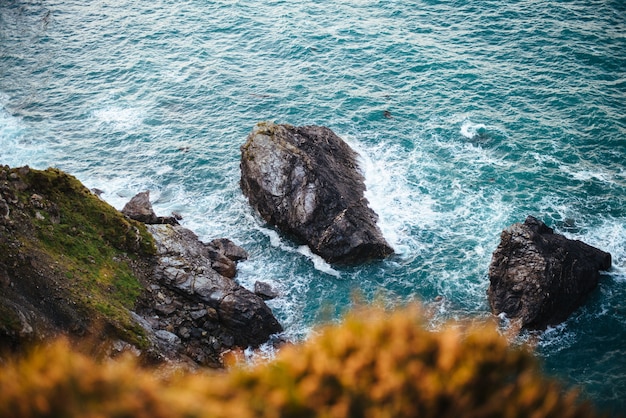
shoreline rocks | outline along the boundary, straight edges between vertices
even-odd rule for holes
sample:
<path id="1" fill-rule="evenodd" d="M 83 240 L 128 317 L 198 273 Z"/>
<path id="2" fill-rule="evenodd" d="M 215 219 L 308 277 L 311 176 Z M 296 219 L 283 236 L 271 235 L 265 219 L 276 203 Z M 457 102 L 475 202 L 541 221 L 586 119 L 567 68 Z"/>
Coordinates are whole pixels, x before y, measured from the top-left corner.
<path id="1" fill-rule="evenodd" d="M 147 192 L 140 193 L 125 208 L 126 216 L 101 199 L 74 177 L 57 169 L 35 170 L 28 167 L 12 168 L 0 165 L 0 363 L 5 352 L 19 351 L 62 335 L 85 342 L 93 354 L 114 356 L 123 351 L 131 351 L 149 363 L 169 361 L 194 368 L 199 365 L 222 367 L 221 353 L 233 348 L 256 347 L 283 329 L 261 297 L 235 283 L 236 262 L 247 258 L 246 250 L 223 238 L 204 243 L 191 231 L 177 224 L 176 219 L 154 215 Z M 148 221 L 147 225 L 132 218 Z"/>
<path id="2" fill-rule="evenodd" d="M 160 286 L 174 292 L 166 306 L 157 305 L 155 309 L 163 314 L 170 315 L 177 313 L 181 308 L 169 309 L 174 304 L 189 304 L 194 312 L 189 312 L 190 317 L 197 316 L 201 310 L 214 310 L 215 324 L 198 323 L 193 317 L 190 326 L 198 328 L 200 332 L 210 331 L 199 326 L 203 324 L 213 329 L 220 328 L 220 333 L 226 336 L 225 340 L 232 341 L 224 348 L 257 346 L 269 339 L 270 335 L 280 332 L 282 328 L 262 299 L 235 282 L 232 278 L 221 274 L 213 267 L 216 260 L 221 264 L 224 259 L 233 262 L 209 244 L 202 243 L 193 232 L 180 226 L 162 225 L 148 225 L 148 229 L 156 240 L 158 262 L 155 268 L 155 276 Z"/>
<path id="3" fill-rule="evenodd" d="M 364 195 L 365 188 L 364 179 L 357 167 L 357 154 L 340 138 L 328 128 L 319 126 L 296 126 L 263 122 L 256 125 L 241 148 L 241 188 L 251 205 L 267 222 L 298 241 L 306 243 L 312 251 L 332 263 L 357 263 L 373 259 L 382 259 L 392 254 L 393 250 L 386 241 L 376 223 L 379 217 L 369 208 Z"/>
<path id="4" fill-rule="evenodd" d="M 490 286 L 487 293 L 492 312 L 496 315 L 504 313 L 510 319 L 518 322 L 522 329 L 544 329 L 548 326 L 557 324 L 567 319 L 570 314 L 583 304 L 588 295 L 598 284 L 601 270 L 608 270 L 611 266 L 611 255 L 594 247 L 577 240 L 571 240 L 557 233 L 536 218 L 529 216 L 524 223 L 517 223 L 502 232 L 500 244 L 494 252 L 489 269 Z"/>
<path id="5" fill-rule="evenodd" d="M 236 262 L 247 259 L 247 252 L 228 239 L 222 238 L 206 243 L 201 242 L 193 231 L 176 224 L 158 223 L 145 225 L 155 241 L 157 250 L 152 283 L 144 294 L 136 312 L 145 320 L 139 323 L 150 333 L 154 334 L 156 343 L 166 352 L 183 354 L 199 364 L 217 366 L 221 364 L 220 355 L 223 351 L 236 347 L 256 347 L 269 340 L 271 335 L 281 332 L 282 328 L 264 301 L 258 296 L 239 285 L 233 279 L 236 273 Z M 135 213 L 154 214 L 146 191 L 132 198 Z"/>
<path id="6" fill-rule="evenodd" d="M 178 219 L 174 216 L 168 217 L 157 216 L 153 210 L 149 198 L 149 191 L 141 192 L 136 195 L 128 202 L 125 205 L 121 211 L 121 213 L 130 218 L 145 224 L 162 224 L 179 225 Z M 101 193 L 96 195 L 100 196 Z"/>

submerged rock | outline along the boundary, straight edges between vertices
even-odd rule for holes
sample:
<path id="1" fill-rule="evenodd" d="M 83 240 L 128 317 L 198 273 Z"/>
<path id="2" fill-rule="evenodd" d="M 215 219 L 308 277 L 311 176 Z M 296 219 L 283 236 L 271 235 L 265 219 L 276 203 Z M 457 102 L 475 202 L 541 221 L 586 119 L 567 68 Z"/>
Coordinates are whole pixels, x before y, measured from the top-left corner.
<path id="1" fill-rule="evenodd" d="M 376 224 L 378 217 L 369 207 L 364 195 L 365 188 L 364 179 L 357 167 L 357 153 L 327 127 L 309 126 L 297 127 L 264 122 L 256 125 L 246 142 L 241 148 L 241 189 L 251 204 L 266 221 L 297 240 L 308 243 L 311 250 L 330 262 L 356 263 L 370 259 L 383 258 L 394 253 Z"/>
<path id="2" fill-rule="evenodd" d="M 509 318 L 519 322 L 520 327 L 528 329 L 544 329 L 548 326 L 557 324 L 563 321 L 582 304 L 590 292 L 597 286 L 600 274 L 598 270 L 608 270 L 611 265 L 611 255 L 596 248 L 577 240 L 571 240 L 556 233 L 542 222 L 530 216 L 522 223 L 517 223 L 502 232 L 500 244 L 493 254 L 489 270 L 490 286 L 488 290 L 488 299 L 493 313 L 497 315 L 503 313 Z"/>

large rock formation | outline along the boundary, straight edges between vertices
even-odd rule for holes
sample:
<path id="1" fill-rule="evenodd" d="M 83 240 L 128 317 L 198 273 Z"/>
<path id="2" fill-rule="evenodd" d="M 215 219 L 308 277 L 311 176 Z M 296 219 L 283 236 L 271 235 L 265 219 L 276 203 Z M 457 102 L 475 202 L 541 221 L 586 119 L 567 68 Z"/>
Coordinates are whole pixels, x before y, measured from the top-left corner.
<path id="1" fill-rule="evenodd" d="M 488 298 L 494 315 L 504 313 L 508 318 L 517 321 L 520 327 L 528 329 L 542 329 L 562 322 L 583 303 L 588 294 L 598 285 L 600 270 L 608 270 L 611 265 L 611 255 L 577 240 L 571 240 L 554 232 L 541 221 L 529 216 L 524 223 L 517 223 L 502 232 L 500 244 L 493 254 L 489 270 L 490 286 L 488 290 Z"/>
<path id="2" fill-rule="evenodd" d="M 41 171 L 23 167 L 16 170 L 0 165 L 0 354 L 9 349 L 20 349 L 31 343 L 43 341 L 61 334 L 90 339 L 102 353 L 111 354 L 128 349 L 139 353 L 149 361 L 171 360 L 196 365 L 220 366 L 222 351 L 235 347 L 257 346 L 282 328 L 261 298 L 235 283 L 236 261 L 247 258 L 246 251 L 224 238 L 202 244 L 193 232 L 174 224 L 172 219 L 155 216 L 146 192 L 137 195 L 126 208 L 127 217 L 94 195 L 72 176 L 55 169 Z M 163 224 L 146 226 L 130 217 Z"/>
<path id="3" fill-rule="evenodd" d="M 247 252 L 224 237 L 205 244 L 190 230 L 179 225 L 173 217 L 163 217 L 155 215 L 147 192 L 141 192 L 132 198 L 121 211 L 127 216 L 145 223 L 156 244 L 156 258 L 146 288 L 135 307 L 134 318 L 144 329 L 157 350 L 153 350 L 149 353 L 157 358 L 168 357 L 178 359 L 184 356 L 201 365 L 219 366 L 221 362 L 220 354 L 225 350 L 236 347 L 256 346 L 267 341 L 271 335 L 283 331 L 281 326 L 261 297 L 242 287 L 233 280 L 236 274 L 236 262 L 248 258 Z"/>
<path id="4" fill-rule="evenodd" d="M 363 176 L 359 173 L 356 160 L 358 154 L 327 127 L 313 126 L 297 127 L 264 122 L 256 125 L 241 149 L 241 189 L 252 205 L 268 223 L 274 225 L 297 240 L 307 243 L 311 250 L 330 262 L 354 263 L 374 258 L 383 258 L 393 253 L 376 224 L 378 217 L 369 207 L 364 195 L 365 188 Z"/>

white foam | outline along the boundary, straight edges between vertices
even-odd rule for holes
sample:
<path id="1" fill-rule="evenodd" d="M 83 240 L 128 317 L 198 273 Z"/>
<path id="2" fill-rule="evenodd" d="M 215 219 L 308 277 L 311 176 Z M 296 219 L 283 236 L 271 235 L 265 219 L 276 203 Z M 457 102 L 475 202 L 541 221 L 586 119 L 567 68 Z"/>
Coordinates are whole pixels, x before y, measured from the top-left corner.
<path id="1" fill-rule="evenodd" d="M 358 163 L 364 175 L 366 187 L 365 196 L 371 208 L 379 217 L 377 223 L 383 235 L 399 256 L 407 255 L 420 246 L 411 235 L 410 230 L 417 225 L 431 225 L 436 223 L 438 219 L 438 213 L 433 209 L 434 201 L 430 196 L 419 192 L 419 188 L 407 181 L 409 166 L 405 161 L 398 161 L 397 156 L 399 152 L 395 147 L 382 143 L 372 148 L 367 149 L 357 141 L 350 141 L 350 145 L 359 155 Z M 419 157 L 409 156 L 410 160 Z"/>
<path id="2" fill-rule="evenodd" d="M 305 245 L 299 246 L 295 248 L 285 243 L 275 230 L 258 226 L 257 229 L 267 236 L 270 240 L 270 244 L 285 251 L 293 253 L 298 253 L 309 259 L 312 263 L 315 269 L 323 273 L 339 278 L 341 277 L 340 273 L 334 269 L 324 260 L 318 255 L 312 253 L 309 247 Z"/>
<path id="3" fill-rule="evenodd" d="M 560 165 L 560 169 L 564 172 L 572 177 L 573 179 L 581 181 L 598 180 L 607 183 L 616 183 L 612 174 L 606 171 L 599 168 L 595 170 L 589 168 L 578 165 L 571 167 L 564 165 Z"/>
<path id="4" fill-rule="evenodd" d="M 480 123 L 475 123 L 468 119 L 465 119 L 462 123 L 460 130 L 461 135 L 468 139 L 472 139 L 483 132 L 487 129 L 487 125 Z"/>
<path id="5" fill-rule="evenodd" d="M 3 104 L 8 98 L 0 93 L 0 140 L 6 140 L 10 139 L 15 138 L 21 135 L 23 128 L 20 118 L 12 116 L 5 109 Z"/>
<path id="6" fill-rule="evenodd" d="M 315 269 L 329 275 L 339 278 L 341 277 L 340 273 L 334 269 L 321 257 L 311 252 L 310 248 L 306 245 L 298 246 L 297 252 L 303 255 L 311 260 L 313 264 Z"/>
<path id="7" fill-rule="evenodd" d="M 167 165 L 161 165 L 155 168 L 155 173 L 158 175 L 162 175 L 173 171 L 173 169 L 171 166 Z"/>
<path id="8" fill-rule="evenodd" d="M 568 330 L 568 323 L 567 321 L 553 327 L 549 327 L 539 335 L 538 346 L 551 353 L 556 353 L 568 348 L 576 342 L 577 337 L 575 333 Z"/>
<path id="9" fill-rule="evenodd" d="M 122 130 L 126 130 L 137 126 L 142 123 L 142 122 L 145 117 L 145 112 L 139 108 L 127 107 L 112 106 L 93 111 L 93 115 L 99 122 L 111 125 L 117 129 Z"/>
<path id="10" fill-rule="evenodd" d="M 570 238 L 578 239 L 602 250 L 608 252 L 612 255 L 612 266 L 611 273 L 618 281 L 626 281 L 626 224 L 623 219 L 609 218 L 605 218 L 600 225 L 589 229 L 584 235 L 580 234 Z"/>
<path id="11" fill-rule="evenodd" d="M 11 115 L 5 107 L 9 100 L 8 96 L 0 92 L 0 163 L 15 167 L 25 165 L 38 166 L 42 156 L 46 154 L 47 147 L 41 143 L 34 144 L 26 139 L 27 130 L 26 126 L 21 117 Z"/>

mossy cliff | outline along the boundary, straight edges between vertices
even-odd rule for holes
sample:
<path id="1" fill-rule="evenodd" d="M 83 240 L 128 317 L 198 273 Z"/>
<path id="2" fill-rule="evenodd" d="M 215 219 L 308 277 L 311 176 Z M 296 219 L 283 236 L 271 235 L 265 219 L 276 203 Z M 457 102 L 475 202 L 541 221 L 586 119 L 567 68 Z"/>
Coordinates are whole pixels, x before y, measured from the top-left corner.
<path id="1" fill-rule="evenodd" d="M 36 170 L 25 167 L 14 169 L 0 165 L 0 345 L 5 348 L 17 348 L 29 341 L 37 341 L 60 332 L 82 335 L 89 334 L 96 326 L 100 335 L 126 340 L 140 347 L 146 343 L 143 330 L 132 320 L 130 311 L 134 306 L 143 288 L 140 280 L 146 269 L 141 265 L 155 254 L 155 243 L 143 224 L 129 219 L 85 188 L 76 178 L 57 169 Z"/>
<path id="2" fill-rule="evenodd" d="M 129 349 L 139 353 L 148 361 L 181 361 L 193 367 L 200 365 L 222 367 L 221 352 L 238 347 L 258 346 L 283 329 L 263 299 L 235 282 L 236 262 L 247 257 L 246 251 L 223 237 L 207 243 L 201 242 L 195 234 L 168 217 L 154 215 L 147 191 L 140 193 L 119 212 L 87 189 L 75 178 L 56 169 L 36 170 L 25 167 L 14 169 L 0 166 L 0 356 L 4 349 L 20 349 L 25 345 L 46 340 L 59 334 L 87 338 L 98 354 L 112 354 Z"/>

